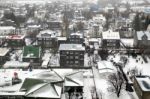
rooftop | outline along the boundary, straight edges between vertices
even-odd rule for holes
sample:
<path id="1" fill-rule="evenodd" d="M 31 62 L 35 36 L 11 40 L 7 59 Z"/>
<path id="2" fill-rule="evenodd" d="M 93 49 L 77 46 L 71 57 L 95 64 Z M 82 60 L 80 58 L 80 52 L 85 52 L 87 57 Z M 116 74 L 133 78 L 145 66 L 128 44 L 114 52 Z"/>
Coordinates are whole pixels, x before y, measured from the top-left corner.
<path id="1" fill-rule="evenodd" d="M 120 35 L 119 32 L 114 32 L 111 30 L 107 30 L 109 31 L 102 32 L 102 38 L 105 39 L 120 39 Z"/>
<path id="2" fill-rule="evenodd" d="M 23 49 L 23 57 L 26 58 L 39 58 L 40 56 L 40 47 L 29 46 L 25 46 Z"/>
<path id="3" fill-rule="evenodd" d="M 27 67 L 31 64 L 27 62 L 26 62 L 12 61 L 7 61 L 3 66 L 3 68 L 29 68 Z"/>
<path id="4" fill-rule="evenodd" d="M 17 40 L 26 38 L 25 37 L 25 35 L 11 35 L 6 37 L 8 38 L 6 39 L 12 39 Z"/>
<path id="5" fill-rule="evenodd" d="M 63 85 L 68 86 L 83 86 L 83 72 L 79 71 L 79 72 L 72 73 L 68 75 L 65 76 L 65 84 Z"/>
<path id="6" fill-rule="evenodd" d="M 15 30 L 15 27 L 11 26 L 0 26 L 0 30 L 12 30 L 10 29 Z"/>
<path id="7" fill-rule="evenodd" d="M 80 51 L 80 50 L 84 51 L 85 50 L 85 46 L 84 48 L 81 44 L 60 44 L 59 50 L 76 50 Z"/>
<path id="8" fill-rule="evenodd" d="M 5 56 L 9 51 L 9 49 L 7 48 L 0 48 L 0 56 Z"/>
<path id="9" fill-rule="evenodd" d="M 137 38 L 138 40 L 142 40 L 142 38 L 145 34 L 147 36 L 147 40 L 150 40 L 150 32 L 146 31 L 137 31 Z"/>

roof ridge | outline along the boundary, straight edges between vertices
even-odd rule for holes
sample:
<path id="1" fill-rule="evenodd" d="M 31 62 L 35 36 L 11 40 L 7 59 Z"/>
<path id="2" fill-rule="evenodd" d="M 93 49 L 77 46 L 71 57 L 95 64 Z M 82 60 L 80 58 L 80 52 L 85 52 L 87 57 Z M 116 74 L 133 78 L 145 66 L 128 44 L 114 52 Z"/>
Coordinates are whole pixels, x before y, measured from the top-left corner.
<path id="1" fill-rule="evenodd" d="M 68 79 L 73 82 L 79 85 L 80 85 L 80 84 L 71 78 L 66 77 L 64 78 Z"/>
<path id="2" fill-rule="evenodd" d="M 27 95 L 25 93 L 25 96 L 27 96 L 34 92 L 40 89 L 48 84 L 48 83 L 43 82 L 43 85 L 37 89 L 27 94 Z M 32 89 L 31 87 L 30 89 Z M 44 83 L 45 83 L 45 84 L 44 85 Z M 35 84 L 35 86 L 36 86 L 36 85 Z"/>

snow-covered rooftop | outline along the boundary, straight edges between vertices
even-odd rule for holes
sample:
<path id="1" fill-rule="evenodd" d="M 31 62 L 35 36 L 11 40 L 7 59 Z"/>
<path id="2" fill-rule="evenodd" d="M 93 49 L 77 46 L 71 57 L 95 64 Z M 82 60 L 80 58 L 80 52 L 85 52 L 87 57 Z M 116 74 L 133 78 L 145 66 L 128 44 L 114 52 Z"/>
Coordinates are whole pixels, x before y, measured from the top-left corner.
<path id="1" fill-rule="evenodd" d="M 142 38 L 145 34 L 147 36 L 147 40 L 150 40 L 150 32 L 146 31 L 137 31 L 137 38 L 138 40 L 142 40 Z"/>
<path id="2" fill-rule="evenodd" d="M 15 27 L 11 26 L 0 26 L 0 31 L 3 30 L 15 30 Z"/>
<path id="3" fill-rule="evenodd" d="M 111 30 L 107 30 L 109 31 L 102 32 L 102 38 L 105 39 L 120 39 L 120 35 L 119 32 L 114 32 Z"/>
<path id="4" fill-rule="evenodd" d="M 25 62 L 13 61 L 7 61 L 3 66 L 3 68 L 29 68 L 27 67 L 31 64 L 29 62 Z"/>
<path id="5" fill-rule="evenodd" d="M 73 73 L 72 73 L 68 75 L 65 76 L 65 81 L 64 86 L 83 86 L 83 72 L 79 72 L 81 71 Z"/>
<path id="6" fill-rule="evenodd" d="M 81 44 L 60 44 L 59 50 L 76 50 L 80 51 L 80 50 L 84 51 L 85 50 L 85 46 L 84 48 Z"/>
<path id="7" fill-rule="evenodd" d="M 40 38 L 41 37 L 48 38 L 52 37 L 56 37 L 57 36 L 57 32 L 55 31 L 49 30 L 46 30 L 42 31 L 36 36 Z"/>
<path id="8" fill-rule="evenodd" d="M 112 71 L 116 70 L 116 69 L 111 62 L 107 61 L 100 61 L 96 64 L 98 64 L 98 69 L 101 70 L 107 70 L 105 71 L 109 70 L 113 70 Z"/>

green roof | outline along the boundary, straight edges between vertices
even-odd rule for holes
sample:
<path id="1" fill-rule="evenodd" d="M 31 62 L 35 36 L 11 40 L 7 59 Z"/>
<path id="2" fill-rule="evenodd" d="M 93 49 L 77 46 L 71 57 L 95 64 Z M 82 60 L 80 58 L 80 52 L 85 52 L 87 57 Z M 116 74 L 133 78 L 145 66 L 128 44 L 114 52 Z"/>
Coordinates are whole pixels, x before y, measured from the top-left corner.
<path id="1" fill-rule="evenodd" d="M 23 57 L 26 58 L 39 58 L 40 56 L 40 47 L 29 46 L 25 46 L 23 50 Z"/>

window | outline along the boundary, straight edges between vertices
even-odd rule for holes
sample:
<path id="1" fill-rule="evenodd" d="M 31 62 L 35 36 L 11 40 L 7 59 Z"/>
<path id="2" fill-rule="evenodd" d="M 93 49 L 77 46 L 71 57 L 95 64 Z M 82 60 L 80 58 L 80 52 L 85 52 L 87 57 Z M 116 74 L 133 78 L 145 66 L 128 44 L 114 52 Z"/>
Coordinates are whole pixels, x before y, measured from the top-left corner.
<path id="1" fill-rule="evenodd" d="M 66 64 L 69 64 L 69 61 L 66 61 Z"/>
<path id="2" fill-rule="evenodd" d="M 79 56 L 75 56 L 75 59 L 79 59 Z"/>
<path id="3" fill-rule="evenodd" d="M 73 56 L 70 56 L 70 59 L 73 59 Z"/>
<path id="4" fill-rule="evenodd" d="M 73 61 L 70 61 L 70 64 L 73 64 Z"/>
<path id="5" fill-rule="evenodd" d="M 73 54 L 73 52 L 70 52 L 70 54 Z"/>
<path id="6" fill-rule="evenodd" d="M 75 52 L 76 55 L 80 53 L 76 52 Z"/>
<path id="7" fill-rule="evenodd" d="M 69 54 L 69 51 L 65 52 L 68 54 Z"/>
<path id="8" fill-rule="evenodd" d="M 75 61 L 75 64 L 78 64 L 79 62 L 80 61 Z"/>

